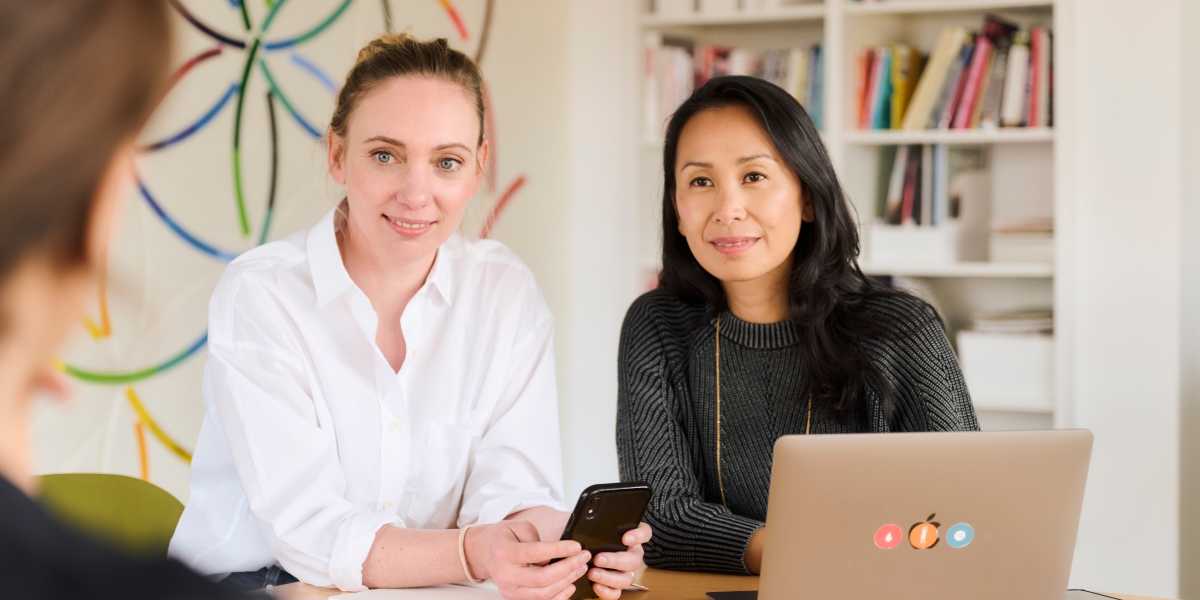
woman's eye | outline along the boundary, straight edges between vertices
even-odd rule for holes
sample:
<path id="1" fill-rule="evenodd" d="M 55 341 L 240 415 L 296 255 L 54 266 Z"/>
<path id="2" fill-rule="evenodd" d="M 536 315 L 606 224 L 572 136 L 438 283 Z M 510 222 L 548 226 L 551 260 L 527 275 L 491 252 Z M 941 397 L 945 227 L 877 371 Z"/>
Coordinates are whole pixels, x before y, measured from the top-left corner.
<path id="1" fill-rule="evenodd" d="M 389 152 L 385 151 L 376 151 L 372 153 L 372 155 L 378 164 L 391 164 L 395 159 L 393 155 Z"/>
<path id="2" fill-rule="evenodd" d="M 766 176 L 760 173 L 756 172 L 752 172 L 745 175 L 743 180 L 748 183 L 754 183 L 765 180 Z"/>
<path id="3" fill-rule="evenodd" d="M 463 163 L 457 159 L 451 158 L 443 158 L 438 161 L 438 167 L 445 171 L 457 171 Z"/>
<path id="4" fill-rule="evenodd" d="M 697 177 L 692 179 L 688 184 L 692 187 L 712 187 L 712 182 L 710 178 L 704 177 Z"/>

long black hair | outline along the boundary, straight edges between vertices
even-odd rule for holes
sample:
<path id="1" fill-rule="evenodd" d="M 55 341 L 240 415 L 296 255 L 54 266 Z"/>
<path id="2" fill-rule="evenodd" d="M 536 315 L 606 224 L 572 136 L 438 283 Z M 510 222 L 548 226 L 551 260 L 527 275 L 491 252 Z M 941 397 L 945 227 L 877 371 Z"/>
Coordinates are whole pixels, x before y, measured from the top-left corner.
<path id="1" fill-rule="evenodd" d="M 864 341 L 886 333 L 887 326 L 861 309 L 866 301 L 902 293 L 866 277 L 856 262 L 860 252 L 859 234 L 851 210 L 817 130 L 803 107 L 787 92 L 767 81 L 747 76 L 715 77 L 694 92 L 674 113 L 667 126 L 663 158 L 663 248 L 660 287 L 688 303 L 706 305 L 713 316 L 729 308 L 721 282 L 700 265 L 680 232 L 675 200 L 676 185 L 675 168 L 678 141 L 683 128 L 694 115 L 708 109 L 742 105 L 755 116 L 783 160 L 799 180 L 803 199 L 812 210 L 813 222 L 804 224 L 793 251 L 793 264 L 788 283 L 789 317 L 802 331 L 802 366 L 805 371 L 805 397 L 810 393 L 815 401 L 831 404 L 842 421 L 864 425 L 871 417 L 867 389 L 875 389 L 885 415 L 889 414 L 893 387 L 886 376 L 866 358 Z"/>

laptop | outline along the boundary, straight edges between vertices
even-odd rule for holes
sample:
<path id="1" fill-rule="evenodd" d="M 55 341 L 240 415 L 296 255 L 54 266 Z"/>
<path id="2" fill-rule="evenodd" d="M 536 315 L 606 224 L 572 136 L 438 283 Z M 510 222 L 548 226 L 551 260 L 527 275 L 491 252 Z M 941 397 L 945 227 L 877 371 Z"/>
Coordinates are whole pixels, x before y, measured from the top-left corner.
<path id="1" fill-rule="evenodd" d="M 1081 430 L 1026 432 L 913 433 L 786 436 L 776 442 L 767 518 L 767 530 L 759 592 L 710 593 L 710 598 L 722 600 L 758 598 L 764 600 L 836 598 L 906 600 L 1062 600 L 1066 593 L 1092 445 L 1092 433 Z"/>

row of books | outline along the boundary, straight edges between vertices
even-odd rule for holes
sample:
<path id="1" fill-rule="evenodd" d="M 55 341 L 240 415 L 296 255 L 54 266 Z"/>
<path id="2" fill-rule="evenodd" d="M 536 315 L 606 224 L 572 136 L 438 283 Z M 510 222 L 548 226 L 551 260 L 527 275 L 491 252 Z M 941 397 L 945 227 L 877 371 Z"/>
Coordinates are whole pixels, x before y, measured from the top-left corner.
<path id="1" fill-rule="evenodd" d="M 824 62 L 822 48 L 819 44 L 806 48 L 792 48 L 759 50 L 707 44 L 695 44 L 689 39 L 665 35 L 659 32 L 647 32 L 644 41 L 644 104 L 645 132 L 654 139 L 660 138 L 670 115 L 695 89 L 714 77 L 726 75 L 751 75 L 770 81 L 791 93 L 805 108 L 817 126 L 822 126 Z"/>
<path id="2" fill-rule="evenodd" d="M 860 129 L 966 129 L 1006 127 L 1050 127 L 1053 123 L 1053 68 L 1052 33 L 1049 28 L 1038 26 L 1026 31 L 996 15 L 987 15 L 980 32 L 971 33 L 961 28 L 944 29 L 932 53 L 927 57 L 906 43 L 870 48 L 859 54 L 857 66 L 857 124 Z"/>
<path id="3" fill-rule="evenodd" d="M 726 15 L 731 13 L 773 10 L 784 6 L 784 0 L 652 0 L 650 8 L 650 14 L 662 16 L 676 16 L 698 14 L 703 15 L 707 14 Z M 818 4 L 821 0 L 806 0 L 799 2 L 793 0 L 787 4 Z"/>
<path id="4" fill-rule="evenodd" d="M 963 202 L 985 202 L 988 198 L 985 177 L 971 177 L 971 173 L 982 173 L 986 171 L 985 156 L 979 149 L 958 149 L 953 151 L 945 145 L 885 147 L 881 157 L 880 188 L 883 192 L 877 201 L 882 223 L 893 225 L 938 226 L 956 220 L 963 212 Z"/>

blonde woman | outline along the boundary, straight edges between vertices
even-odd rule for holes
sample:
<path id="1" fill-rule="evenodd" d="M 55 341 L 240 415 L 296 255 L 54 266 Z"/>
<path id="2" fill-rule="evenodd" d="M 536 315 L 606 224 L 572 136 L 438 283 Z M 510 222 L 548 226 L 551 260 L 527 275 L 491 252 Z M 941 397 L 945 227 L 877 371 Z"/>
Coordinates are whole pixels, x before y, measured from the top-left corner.
<path id="1" fill-rule="evenodd" d="M 191 499 L 172 543 L 172 553 L 201 570 L 250 588 L 299 581 L 350 590 L 493 580 L 506 598 L 568 598 L 577 579 L 587 574 L 601 598 L 616 598 L 642 565 L 642 544 L 651 538 L 648 525 L 626 534 L 627 551 L 592 557 L 573 541 L 559 541 L 568 515 L 562 511 L 561 469 L 550 313 L 529 269 L 507 248 L 493 241 L 468 242 L 457 234 L 467 202 L 478 189 L 490 146 L 484 135 L 481 78 L 477 65 L 441 40 L 423 42 L 404 36 L 384 36 L 364 47 L 342 88 L 328 133 L 328 169 L 347 197 L 311 229 L 251 251 L 233 262 L 215 290 L 210 307 L 210 354 L 204 381 L 206 414 L 194 460 Z"/>

